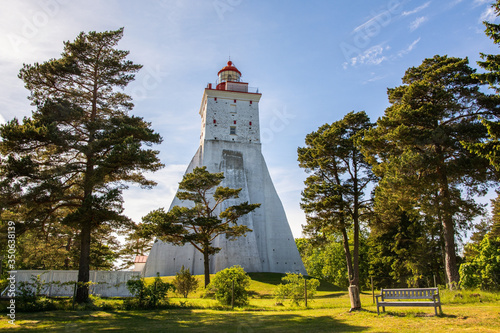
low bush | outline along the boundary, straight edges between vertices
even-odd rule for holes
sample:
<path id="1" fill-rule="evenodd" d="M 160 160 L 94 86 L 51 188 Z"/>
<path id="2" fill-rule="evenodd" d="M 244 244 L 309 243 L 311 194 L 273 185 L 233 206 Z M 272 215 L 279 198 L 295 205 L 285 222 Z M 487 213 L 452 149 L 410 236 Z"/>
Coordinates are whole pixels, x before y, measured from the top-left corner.
<path id="1" fill-rule="evenodd" d="M 191 274 L 189 269 L 185 269 L 183 265 L 181 269 L 177 274 L 172 282 L 176 289 L 176 292 L 183 296 L 185 298 L 187 298 L 189 293 L 197 289 L 198 284 L 198 280 Z"/>
<path id="2" fill-rule="evenodd" d="M 16 297 L 16 304 L 19 311 L 28 312 L 32 312 L 52 310 L 56 309 L 55 304 L 49 298 L 45 297 L 42 293 L 47 286 L 44 280 L 41 279 L 40 275 L 31 277 L 29 282 L 24 281 L 19 283 L 17 292 Z"/>
<path id="3" fill-rule="evenodd" d="M 278 285 L 275 291 L 275 296 L 277 303 L 282 303 L 288 299 L 292 303 L 298 306 L 301 302 L 305 302 L 305 290 L 307 290 L 307 296 L 309 300 L 313 298 L 320 283 L 318 279 L 309 279 L 305 282 L 306 280 L 302 274 L 291 273 L 287 273 L 281 280 L 286 283 Z"/>
<path id="4" fill-rule="evenodd" d="M 134 279 L 127 281 L 127 288 L 135 298 L 127 299 L 124 303 L 125 309 L 147 309 L 158 308 L 164 305 L 168 305 L 168 302 L 166 298 L 169 290 L 173 290 L 175 289 L 173 285 L 163 281 L 158 275 L 151 283 L 147 284 L 144 278 Z"/>
<path id="5" fill-rule="evenodd" d="M 224 305 L 231 305 L 233 293 L 233 280 L 234 282 L 234 306 L 240 306 L 248 304 L 248 289 L 251 280 L 242 267 L 238 265 L 227 268 L 216 273 L 212 281 L 209 285 L 207 289 L 215 294 L 215 299 Z"/>

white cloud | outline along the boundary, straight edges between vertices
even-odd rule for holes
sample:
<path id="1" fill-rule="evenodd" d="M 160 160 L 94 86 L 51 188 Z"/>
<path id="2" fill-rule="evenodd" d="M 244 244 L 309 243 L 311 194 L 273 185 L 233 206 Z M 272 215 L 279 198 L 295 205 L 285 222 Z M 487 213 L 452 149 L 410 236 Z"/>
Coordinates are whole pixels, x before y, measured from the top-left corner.
<path id="1" fill-rule="evenodd" d="M 375 76 L 363 82 L 363 84 L 365 84 L 378 81 L 383 79 L 387 77 L 389 75 L 383 75 L 381 76 Z"/>
<path id="2" fill-rule="evenodd" d="M 373 46 L 358 56 L 350 59 L 350 63 L 347 62 L 343 63 L 343 68 L 346 69 L 350 66 L 365 65 L 378 65 L 385 61 L 390 60 L 394 60 L 400 58 L 409 53 L 414 49 L 416 45 L 420 42 L 421 38 L 415 40 L 406 48 L 397 52 L 396 54 L 388 55 L 383 55 L 384 52 L 391 50 L 391 46 L 381 44 Z M 371 82 L 385 78 L 383 77 L 373 77 L 363 82 L 366 83 Z"/>
<path id="3" fill-rule="evenodd" d="M 412 22 L 411 21 L 410 27 L 410 31 L 413 31 L 417 29 L 420 25 L 428 20 L 428 18 L 424 17 L 419 17 Z"/>
<path id="4" fill-rule="evenodd" d="M 497 16 L 494 9 L 490 7 L 488 7 L 481 15 L 479 19 L 479 22 L 487 21 L 490 22 L 496 21 L 495 20 Z"/>
<path id="5" fill-rule="evenodd" d="M 480 6 L 484 4 L 491 4 L 492 2 L 492 0 L 474 0 L 473 6 L 475 7 Z"/>
<path id="6" fill-rule="evenodd" d="M 7 123 L 6 122 L 5 118 L 0 114 L 0 125 Z"/>
<path id="7" fill-rule="evenodd" d="M 420 36 L 419 38 L 412 42 L 407 48 L 402 50 L 397 53 L 398 57 L 401 57 L 411 52 L 419 42 L 421 40 Z"/>
<path id="8" fill-rule="evenodd" d="M 419 12 L 426 8 L 430 5 L 431 1 L 429 1 L 424 4 L 410 11 L 404 11 L 402 14 L 402 16 L 406 16 L 414 14 Z"/>
<path id="9" fill-rule="evenodd" d="M 364 52 L 358 56 L 351 58 L 351 66 L 362 65 L 378 65 L 387 59 L 387 57 L 382 55 L 384 49 L 388 49 L 388 47 L 384 48 L 382 44 L 378 44 L 368 49 Z"/>
<path id="10" fill-rule="evenodd" d="M 389 11 L 384 11 L 380 13 L 362 24 L 353 29 L 353 33 L 355 33 L 359 31 L 372 25 L 373 24 L 377 26 L 380 25 L 379 21 L 383 21 L 385 22 L 387 16 L 391 17 L 389 16 L 391 15 L 387 12 Z"/>
<path id="11" fill-rule="evenodd" d="M 181 180 L 187 168 L 187 165 L 181 164 L 171 164 L 154 173 L 145 173 L 146 178 L 156 181 L 158 185 L 152 189 L 149 190 L 141 188 L 137 186 L 132 186 L 123 192 L 124 201 L 125 215 L 126 215 L 136 222 L 140 222 L 142 217 L 151 211 L 163 207 L 168 209 L 178 189 L 178 184 Z"/>

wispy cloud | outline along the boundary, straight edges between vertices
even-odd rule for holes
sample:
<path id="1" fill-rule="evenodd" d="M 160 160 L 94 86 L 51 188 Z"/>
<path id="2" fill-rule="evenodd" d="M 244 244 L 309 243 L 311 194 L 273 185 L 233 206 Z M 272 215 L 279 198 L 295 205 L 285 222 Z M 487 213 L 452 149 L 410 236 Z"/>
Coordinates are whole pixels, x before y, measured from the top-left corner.
<path id="1" fill-rule="evenodd" d="M 475 7 L 480 6 L 484 4 L 491 4 L 492 2 L 492 0 L 474 0 L 473 6 Z"/>
<path id="2" fill-rule="evenodd" d="M 419 12 L 426 8 L 430 5 L 431 1 L 429 1 L 424 4 L 410 11 L 404 11 L 402 14 L 402 16 L 406 16 L 414 14 Z"/>
<path id="3" fill-rule="evenodd" d="M 398 57 L 401 57 L 411 52 L 419 42 L 421 40 L 420 36 L 419 38 L 412 42 L 407 48 L 402 50 L 397 53 Z"/>
<path id="4" fill-rule="evenodd" d="M 410 24 L 410 31 L 414 31 L 419 28 L 420 25 L 428 20 L 428 18 L 423 16 L 421 17 L 419 17 L 412 22 Z"/>
<path id="5" fill-rule="evenodd" d="M 389 75 L 384 75 L 380 76 L 376 76 L 369 79 L 363 82 L 362 84 L 366 84 L 378 81 L 383 79 L 387 77 Z"/>
<path id="6" fill-rule="evenodd" d="M 382 55 L 385 49 L 386 50 L 390 48 L 388 46 L 384 47 L 383 44 L 378 44 L 368 49 L 361 54 L 357 56 L 350 59 L 350 66 L 363 65 L 378 65 L 384 61 L 389 59 L 387 57 Z"/>
<path id="7" fill-rule="evenodd" d="M 416 46 L 420 42 L 421 38 L 415 40 L 406 48 L 401 50 L 394 54 L 387 55 L 383 55 L 383 53 L 391 49 L 389 46 L 382 44 L 377 45 L 372 47 L 364 52 L 364 53 L 350 59 L 350 62 L 346 62 L 343 64 L 343 68 L 346 69 L 350 66 L 355 67 L 361 65 L 378 65 L 385 61 L 390 60 L 395 60 L 402 57 L 407 54 L 411 52 Z M 367 83 L 375 81 L 384 78 L 384 76 L 377 77 L 371 78 L 363 83 Z"/>
<path id="8" fill-rule="evenodd" d="M 479 22 L 483 22 L 486 21 L 491 22 L 495 21 L 495 20 L 497 16 L 493 8 L 489 7 L 484 11 L 483 11 L 479 19 Z"/>
<path id="9" fill-rule="evenodd" d="M 368 20 L 362 24 L 353 29 L 353 33 L 355 33 L 373 24 L 378 24 L 379 20 L 385 21 L 384 17 L 387 17 L 388 14 L 387 11 L 384 11 L 379 14 Z"/>

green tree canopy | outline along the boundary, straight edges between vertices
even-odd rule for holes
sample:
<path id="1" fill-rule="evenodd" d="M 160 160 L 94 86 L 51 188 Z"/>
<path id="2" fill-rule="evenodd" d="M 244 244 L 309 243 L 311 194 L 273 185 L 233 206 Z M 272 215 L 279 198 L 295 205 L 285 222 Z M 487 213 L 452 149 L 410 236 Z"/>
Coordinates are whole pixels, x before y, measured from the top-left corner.
<path id="1" fill-rule="evenodd" d="M 78 282 L 82 282 L 77 292 L 77 301 L 87 301 L 91 248 L 93 234 L 102 225 L 112 226 L 115 231 L 130 225 L 131 221 L 123 213 L 121 192 L 126 188 L 125 182 L 136 183 L 147 188 L 156 184 L 143 176 L 142 171 L 155 171 L 162 167 L 157 156 L 159 152 L 148 147 L 161 142 L 161 137 L 150 128 L 150 124 L 139 118 L 128 114 L 132 108 L 131 97 L 119 91 L 134 79 L 134 74 L 142 67 L 125 58 L 130 52 L 116 49 L 117 44 L 123 35 L 123 28 L 115 31 L 80 33 L 74 41 L 64 43 L 64 50 L 59 59 L 52 59 L 41 64 L 24 65 L 19 75 L 31 93 L 30 98 L 36 108 L 31 117 L 21 120 L 13 119 L 0 128 L 2 161 L 1 170 L 4 198 L 10 215 L 18 218 L 19 226 L 45 225 L 54 216 L 58 222 L 78 229 L 80 245 Z"/>
<path id="2" fill-rule="evenodd" d="M 486 194 L 490 174 L 487 160 L 471 153 L 462 147 L 461 142 L 478 142 L 486 137 L 485 129 L 478 119 L 479 114 L 488 118 L 493 113 L 481 103 L 485 96 L 479 91 L 480 82 L 472 77 L 475 71 L 467 65 L 469 60 L 444 56 L 436 56 L 424 60 L 420 66 L 408 69 L 403 78 L 403 85 L 388 90 L 389 101 L 392 105 L 387 108 L 383 117 L 379 118 L 374 128 L 368 131 L 362 143 L 362 148 L 376 175 L 381 177 L 377 191 L 380 198 L 408 213 L 414 210 L 441 224 L 445 246 L 445 267 L 448 281 L 451 286 L 458 283 L 459 279 L 457 264 L 455 239 L 458 229 L 468 227 L 473 218 L 482 212 L 480 205 L 476 204 L 472 198 L 473 194 Z"/>
<path id="3" fill-rule="evenodd" d="M 496 54 L 489 54 L 479 53 L 483 61 L 478 61 L 479 66 L 487 72 L 474 74 L 474 77 L 489 85 L 496 93 L 489 96 L 482 102 L 495 112 L 496 117 L 492 119 L 489 117 L 482 117 L 482 122 L 487 129 L 489 135 L 488 139 L 480 142 L 462 142 L 466 148 L 482 157 L 487 158 L 497 171 L 500 171 L 500 125 L 498 122 L 498 116 L 500 113 L 500 98 L 499 94 L 500 90 L 500 55 Z M 485 21 L 483 22 L 486 27 L 485 33 L 492 40 L 494 44 L 500 45 L 500 25 Z M 498 18 L 500 14 L 500 1 L 497 0 L 492 6 Z"/>
<path id="4" fill-rule="evenodd" d="M 298 148 L 298 158 L 300 167 L 304 168 L 310 174 L 305 182 L 301 206 L 306 214 L 307 223 L 304 227 L 304 232 L 317 240 L 326 240 L 331 235 L 336 233 L 341 235 L 346 258 L 349 284 L 356 286 L 359 293 L 359 242 L 360 224 L 370 205 L 370 199 L 363 199 L 369 184 L 373 179 L 370 168 L 365 159 L 357 147 L 357 142 L 371 125 L 365 112 L 350 112 L 342 120 L 321 126 L 318 130 L 307 135 L 305 140 L 306 146 Z M 352 254 L 349 244 L 349 230 L 352 230 Z M 362 304 L 351 304 L 352 308 L 360 308 Z M 359 294 L 352 299 L 359 300 Z"/>

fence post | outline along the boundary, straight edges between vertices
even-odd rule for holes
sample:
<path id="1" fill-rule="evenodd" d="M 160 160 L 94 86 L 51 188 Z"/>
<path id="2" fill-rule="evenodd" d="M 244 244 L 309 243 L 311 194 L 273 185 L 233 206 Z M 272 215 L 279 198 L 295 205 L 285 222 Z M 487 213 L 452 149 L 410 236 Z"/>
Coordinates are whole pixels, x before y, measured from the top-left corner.
<path id="1" fill-rule="evenodd" d="M 307 280 L 308 279 L 304 278 L 304 285 L 305 301 L 305 306 L 307 309 Z"/>
<path id="2" fill-rule="evenodd" d="M 74 285 L 73 296 L 72 305 L 72 309 L 74 310 L 76 295 L 77 287 L 77 283 L 79 283 L 75 281 Z"/>
<path id="3" fill-rule="evenodd" d="M 436 281 L 436 277 L 434 273 L 433 275 L 434 285 L 435 289 L 437 286 Z"/>
<path id="4" fill-rule="evenodd" d="M 232 288 L 231 301 L 231 305 L 233 311 L 234 309 L 234 288 L 235 282 L 233 278 L 232 283 Z"/>
<path id="5" fill-rule="evenodd" d="M 374 305 L 375 301 L 374 288 L 373 277 L 372 275 L 371 277 L 371 281 L 372 297 L 372 302 Z"/>

